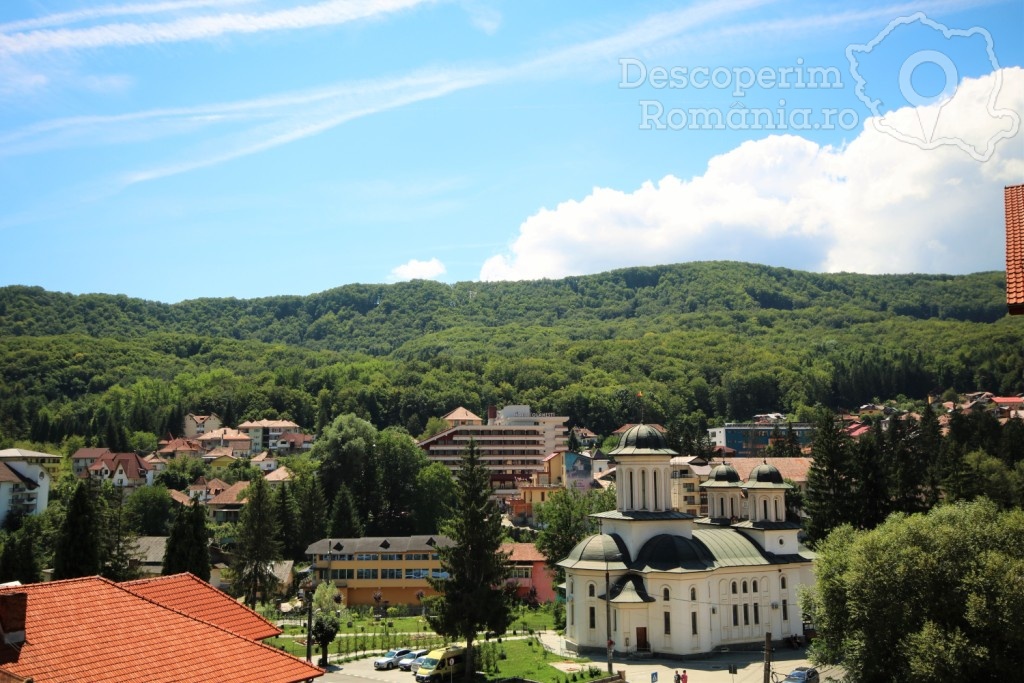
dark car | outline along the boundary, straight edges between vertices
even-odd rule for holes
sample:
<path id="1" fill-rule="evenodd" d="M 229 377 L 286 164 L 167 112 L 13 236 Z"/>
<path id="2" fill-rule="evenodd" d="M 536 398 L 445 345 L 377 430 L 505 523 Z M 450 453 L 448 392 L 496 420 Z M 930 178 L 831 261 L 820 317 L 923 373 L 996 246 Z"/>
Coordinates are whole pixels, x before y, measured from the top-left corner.
<path id="1" fill-rule="evenodd" d="M 784 679 L 783 683 L 819 683 L 819 673 L 814 667 L 797 667 Z"/>

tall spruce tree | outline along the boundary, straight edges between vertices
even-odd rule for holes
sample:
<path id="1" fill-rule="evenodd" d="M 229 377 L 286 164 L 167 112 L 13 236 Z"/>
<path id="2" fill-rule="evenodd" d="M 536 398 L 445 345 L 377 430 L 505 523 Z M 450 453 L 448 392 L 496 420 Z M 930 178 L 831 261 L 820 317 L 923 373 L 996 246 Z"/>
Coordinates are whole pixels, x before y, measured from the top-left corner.
<path id="1" fill-rule="evenodd" d="M 55 550 L 53 578 L 56 580 L 98 575 L 102 567 L 102 543 L 103 521 L 97 511 L 98 495 L 90 481 L 79 481 L 74 488 L 63 522 L 58 533 L 58 538 Z"/>
<path id="2" fill-rule="evenodd" d="M 278 525 L 278 539 L 285 557 L 294 561 L 299 561 L 304 557 L 305 549 L 301 544 L 303 540 L 299 532 L 299 509 L 292 492 L 294 488 L 286 481 L 281 483 L 274 496 L 274 504 Z"/>
<path id="3" fill-rule="evenodd" d="M 363 527 L 353 498 L 347 486 L 342 484 L 339 488 L 333 504 L 329 535 L 333 537 L 348 538 L 357 538 L 363 536 Z"/>
<path id="4" fill-rule="evenodd" d="M 832 529 L 855 519 L 855 512 L 851 497 L 852 476 L 851 469 L 851 442 L 834 414 L 829 409 L 820 409 L 817 414 L 814 423 L 814 440 L 812 446 L 812 463 L 808 473 L 807 483 L 806 510 L 809 516 L 807 530 L 810 542 L 816 543 L 825 538 Z"/>
<path id="5" fill-rule="evenodd" d="M 482 463 L 475 443 L 471 440 L 462 458 L 456 478 L 457 494 L 455 513 L 443 529 L 453 542 L 450 546 L 438 549 L 442 571 L 448 578 L 430 578 L 430 585 L 441 594 L 430 620 L 431 627 L 442 635 L 466 640 L 466 662 L 473 662 L 473 643 L 477 631 L 486 630 L 502 635 L 510 622 L 511 604 L 503 587 L 510 574 L 508 556 L 500 551 L 502 539 L 501 516 L 496 504 L 490 497 L 489 472 Z M 465 678 L 471 680 L 474 672 L 472 666 L 467 666 Z"/>
<path id="6" fill-rule="evenodd" d="M 209 548 L 209 534 L 206 523 L 206 507 L 194 499 L 190 505 L 178 507 L 166 545 L 162 574 L 167 575 L 188 572 L 205 581 L 210 581 L 211 567 Z"/>
<path id="7" fill-rule="evenodd" d="M 141 574 L 138 557 L 137 535 L 132 531 L 124 502 L 125 498 L 123 488 L 118 487 L 112 494 L 112 505 L 106 506 L 104 529 L 106 551 L 102 562 L 101 575 L 115 582 L 125 581 L 139 578 Z"/>
<path id="8" fill-rule="evenodd" d="M 325 497 L 323 486 L 317 473 L 311 472 L 299 477 L 293 490 L 298 503 L 299 515 L 299 545 L 303 553 L 308 546 L 317 541 L 326 537 L 327 533 L 327 521 L 329 510 Z"/>
<path id="9" fill-rule="evenodd" d="M 232 567 L 235 585 L 245 598 L 247 604 L 254 609 L 258 597 L 268 598 L 279 582 L 273 572 L 273 562 L 281 558 L 281 549 L 278 541 L 277 522 L 270 490 L 264 478 L 260 476 L 249 484 L 246 494 L 246 501 L 239 518 L 236 557 Z"/>

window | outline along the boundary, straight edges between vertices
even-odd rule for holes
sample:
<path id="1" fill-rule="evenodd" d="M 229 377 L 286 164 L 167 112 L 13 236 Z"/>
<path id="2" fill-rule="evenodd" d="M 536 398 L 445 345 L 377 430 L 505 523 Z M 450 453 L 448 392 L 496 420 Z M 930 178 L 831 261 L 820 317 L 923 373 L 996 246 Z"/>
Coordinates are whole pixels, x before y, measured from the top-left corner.
<path id="1" fill-rule="evenodd" d="M 592 584 L 588 584 L 588 596 L 590 597 L 594 597 L 595 595 L 595 585 L 591 583 Z"/>
<path id="2" fill-rule="evenodd" d="M 746 581 L 742 581 L 742 591 L 745 595 L 748 591 L 748 585 Z"/>
<path id="3" fill-rule="evenodd" d="M 733 626 L 739 626 L 738 617 L 738 606 L 734 604 L 732 607 L 732 622 Z"/>
<path id="4" fill-rule="evenodd" d="M 427 568 L 405 568 L 405 579 L 418 579 L 420 580 L 425 579 L 430 576 L 430 570 Z"/>
<path id="5" fill-rule="evenodd" d="M 737 586 L 736 582 L 732 582 L 731 586 L 731 590 L 732 594 L 736 594 L 737 592 Z"/>
<path id="6" fill-rule="evenodd" d="M 747 626 L 750 624 L 749 617 L 749 605 L 745 603 L 743 606 L 743 617 L 744 625 Z"/>
<path id="7" fill-rule="evenodd" d="M 753 607 L 753 611 L 754 623 L 755 625 L 759 624 L 759 603 L 754 603 Z"/>
<path id="8" fill-rule="evenodd" d="M 695 587 L 691 587 L 690 590 L 690 600 L 692 601 L 696 601 L 696 591 Z"/>
<path id="9" fill-rule="evenodd" d="M 617 609 L 613 611 L 613 631 L 617 631 Z"/>
<path id="10" fill-rule="evenodd" d="M 574 588 L 574 582 L 570 581 L 568 585 L 568 595 L 570 598 L 573 594 Z"/>
<path id="11" fill-rule="evenodd" d="M 381 553 L 380 556 L 381 561 L 399 561 L 403 559 L 402 553 Z"/>
<path id="12" fill-rule="evenodd" d="M 431 578 L 440 579 L 449 579 L 449 573 L 445 571 L 442 571 L 438 569 L 431 569 Z"/>
<path id="13" fill-rule="evenodd" d="M 589 609 L 589 629 L 596 629 L 596 608 L 592 606 Z"/>
<path id="14" fill-rule="evenodd" d="M 757 593 L 758 591 L 758 583 L 755 579 L 752 583 L 752 592 Z"/>
<path id="15" fill-rule="evenodd" d="M 666 588 L 663 589 L 663 601 L 669 601 L 670 599 L 670 589 L 666 587 Z"/>
<path id="16" fill-rule="evenodd" d="M 782 599 L 782 618 L 784 621 L 788 621 L 788 603 L 786 599 Z"/>
<path id="17" fill-rule="evenodd" d="M 378 557 L 377 553 L 357 553 L 356 556 L 356 561 L 377 561 Z"/>
<path id="18" fill-rule="evenodd" d="M 429 559 L 429 553 L 407 553 L 405 559 L 412 561 L 425 561 Z"/>
<path id="19" fill-rule="evenodd" d="M 671 614 L 669 611 L 663 612 L 664 630 L 665 635 L 671 635 Z"/>
<path id="20" fill-rule="evenodd" d="M 532 575 L 532 568 L 530 567 L 514 566 L 516 567 L 512 567 L 510 574 L 510 578 L 521 579 L 530 579 Z"/>
<path id="21" fill-rule="evenodd" d="M 402 569 L 398 568 L 394 568 L 392 569 L 381 569 L 381 579 L 402 579 Z"/>
<path id="22" fill-rule="evenodd" d="M 350 580 L 354 578 L 354 569 L 331 569 L 331 580 Z"/>
<path id="23" fill-rule="evenodd" d="M 786 588 L 787 590 L 787 581 L 785 576 L 781 576 L 781 589 L 785 590 Z"/>
<path id="24" fill-rule="evenodd" d="M 356 573 L 356 578 L 358 579 L 371 580 L 369 579 L 376 580 L 378 577 L 378 569 L 358 569 Z"/>
<path id="25" fill-rule="evenodd" d="M 691 612 L 691 635 L 698 635 L 698 618 L 696 612 Z"/>

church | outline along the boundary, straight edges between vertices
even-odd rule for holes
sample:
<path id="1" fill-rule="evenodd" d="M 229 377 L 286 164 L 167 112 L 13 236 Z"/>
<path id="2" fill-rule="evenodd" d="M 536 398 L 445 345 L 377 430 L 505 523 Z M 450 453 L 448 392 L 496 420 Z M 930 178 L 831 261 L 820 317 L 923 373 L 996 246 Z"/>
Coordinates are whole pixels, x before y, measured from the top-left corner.
<path id="1" fill-rule="evenodd" d="M 642 423 L 629 428 L 611 454 L 616 463 L 616 510 L 593 515 L 600 523 L 600 533 L 582 540 L 559 565 L 566 570 L 566 646 L 579 652 L 610 649 L 621 655 L 637 654 L 688 656 L 743 643 L 763 642 L 766 632 L 776 641 L 802 633 L 802 616 L 798 604 L 798 590 L 814 583 L 813 553 L 798 545 L 799 524 L 786 521 L 785 493 L 788 488 L 777 468 L 765 463 L 753 469 L 745 482 L 728 463 L 716 467 L 701 487 L 707 490 L 709 517 L 701 518 L 671 509 L 671 458 L 678 453 L 668 448 L 660 431 Z"/>

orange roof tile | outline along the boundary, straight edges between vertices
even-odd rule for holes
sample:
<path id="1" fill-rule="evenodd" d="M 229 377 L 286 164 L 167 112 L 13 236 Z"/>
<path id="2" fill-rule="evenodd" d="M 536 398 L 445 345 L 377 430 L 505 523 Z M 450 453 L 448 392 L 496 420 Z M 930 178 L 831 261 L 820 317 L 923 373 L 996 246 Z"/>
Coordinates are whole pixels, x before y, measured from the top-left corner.
<path id="1" fill-rule="evenodd" d="M 531 543 L 503 543 L 500 548 L 500 551 L 510 553 L 509 562 L 542 562 L 546 561 L 546 557 L 537 548 L 535 544 Z"/>
<path id="2" fill-rule="evenodd" d="M 765 462 L 776 467 L 784 478 L 800 483 L 807 482 L 807 473 L 814 458 L 808 457 L 781 457 L 764 459 L 756 457 L 737 457 L 728 459 L 728 463 L 734 467 L 742 480 L 746 481 L 749 477 L 751 471 L 757 466 Z"/>
<path id="3" fill-rule="evenodd" d="M 23 677 L 34 677 L 35 683 L 122 683 L 129 680 L 156 683 L 191 681 L 247 682 L 257 679 L 264 682 L 294 683 L 322 675 L 322 671 L 288 654 L 139 595 L 100 576 L 0 589 L 0 599 L 26 593 L 25 642 L 18 648 L 0 647 L 0 672 Z"/>
<path id="4" fill-rule="evenodd" d="M 124 582 L 119 585 L 140 596 L 252 640 L 260 640 L 281 634 L 281 630 L 250 609 L 214 587 L 191 574 L 183 573 L 174 575 Z"/>
<path id="5" fill-rule="evenodd" d="M 249 486 L 250 481 L 239 481 L 215 496 L 207 503 L 212 506 L 217 505 L 226 505 L 244 503 L 246 499 L 240 498 L 240 494 Z"/>
<path id="6" fill-rule="evenodd" d="M 442 419 L 450 421 L 458 420 L 461 421 L 469 420 L 474 421 L 482 421 L 482 419 L 464 407 L 460 406 L 442 417 Z"/>
<path id="7" fill-rule="evenodd" d="M 183 505 L 191 505 L 192 499 L 188 495 L 180 491 L 173 489 L 169 489 L 169 493 L 171 497 L 172 501 L 176 502 Z"/>
<path id="8" fill-rule="evenodd" d="M 1015 185 L 1004 188 L 1006 239 L 1006 294 L 1009 314 L 1024 314 L 1024 185 Z"/>

